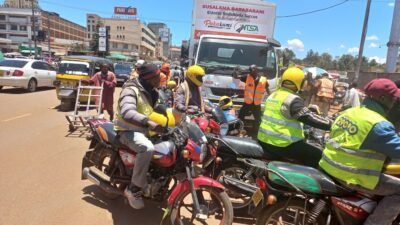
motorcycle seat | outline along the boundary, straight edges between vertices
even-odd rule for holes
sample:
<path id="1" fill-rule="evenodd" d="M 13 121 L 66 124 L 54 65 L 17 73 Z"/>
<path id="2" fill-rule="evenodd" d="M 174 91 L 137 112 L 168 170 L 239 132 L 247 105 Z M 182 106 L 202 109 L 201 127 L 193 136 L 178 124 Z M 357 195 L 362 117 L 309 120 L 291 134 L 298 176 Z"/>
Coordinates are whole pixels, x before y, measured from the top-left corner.
<path id="1" fill-rule="evenodd" d="M 282 186 L 288 188 L 292 191 L 295 191 L 292 187 L 279 176 L 281 176 L 291 183 L 304 192 L 318 194 L 324 194 L 334 196 L 347 196 L 355 192 L 338 184 L 329 176 L 323 172 L 314 168 L 285 162 L 272 161 L 268 165 L 268 169 L 275 172 L 269 172 L 268 176 L 272 183 L 282 187 Z"/>
<path id="2" fill-rule="evenodd" d="M 263 148 L 258 144 L 258 142 L 253 140 L 240 137 L 229 136 L 225 136 L 220 139 L 229 147 L 238 154 L 244 157 L 249 158 L 256 158 L 260 159 L 265 157 L 264 154 Z"/>

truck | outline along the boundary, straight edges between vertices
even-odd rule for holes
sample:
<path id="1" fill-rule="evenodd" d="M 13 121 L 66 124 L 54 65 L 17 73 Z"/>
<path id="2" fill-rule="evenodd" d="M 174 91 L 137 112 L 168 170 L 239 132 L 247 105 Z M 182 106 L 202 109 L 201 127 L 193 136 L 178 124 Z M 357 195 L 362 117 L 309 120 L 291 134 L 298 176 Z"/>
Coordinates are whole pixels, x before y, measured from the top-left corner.
<path id="1" fill-rule="evenodd" d="M 273 39 L 273 35 L 276 15 L 276 5 L 274 4 L 259 0 L 194 0 L 192 16 L 192 26 L 191 37 L 189 41 L 188 60 L 190 65 L 196 64 L 202 66 L 207 73 L 203 79 L 202 95 L 211 102 L 217 102 L 221 96 L 238 96 L 233 99 L 235 106 L 240 106 L 243 102 L 245 83 L 233 77 L 233 72 L 238 70 L 246 76 L 250 65 L 255 64 L 257 67 L 268 79 L 270 90 L 275 88 L 278 73 L 277 58 L 275 49 L 281 46 L 279 42 Z"/>

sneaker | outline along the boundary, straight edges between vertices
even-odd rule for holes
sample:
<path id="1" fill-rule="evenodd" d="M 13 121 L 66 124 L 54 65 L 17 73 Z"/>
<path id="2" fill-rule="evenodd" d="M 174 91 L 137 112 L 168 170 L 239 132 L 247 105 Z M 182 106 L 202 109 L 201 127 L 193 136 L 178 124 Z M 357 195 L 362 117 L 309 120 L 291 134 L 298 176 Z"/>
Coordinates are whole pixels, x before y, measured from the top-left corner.
<path id="1" fill-rule="evenodd" d="M 124 192 L 124 196 L 128 199 L 130 206 L 135 209 L 140 209 L 144 208 L 144 203 L 142 197 L 142 190 L 141 192 L 140 188 L 131 188 L 131 189 L 127 187 Z"/>

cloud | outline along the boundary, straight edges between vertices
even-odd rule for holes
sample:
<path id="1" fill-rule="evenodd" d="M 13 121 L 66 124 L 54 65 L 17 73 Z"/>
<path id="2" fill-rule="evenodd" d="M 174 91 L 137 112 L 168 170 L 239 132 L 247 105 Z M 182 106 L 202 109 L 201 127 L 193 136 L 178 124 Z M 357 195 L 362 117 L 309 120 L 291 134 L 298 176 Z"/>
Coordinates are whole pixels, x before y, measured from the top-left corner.
<path id="1" fill-rule="evenodd" d="M 369 61 L 372 61 L 374 59 L 377 63 L 382 64 L 386 63 L 386 58 L 381 58 L 377 56 L 372 56 L 374 57 L 369 57 Z"/>
<path id="2" fill-rule="evenodd" d="M 297 32 L 295 33 L 301 35 L 302 34 L 301 31 L 296 30 L 295 32 Z"/>
<path id="3" fill-rule="evenodd" d="M 390 2 L 392 3 L 388 3 L 389 8 L 390 7 L 394 7 L 394 2 Z"/>
<path id="4" fill-rule="evenodd" d="M 288 40 L 287 42 L 289 46 L 289 49 L 297 50 L 302 51 L 304 51 L 304 43 L 299 39 L 291 39 L 293 40 Z"/>
<path id="5" fill-rule="evenodd" d="M 368 47 L 371 48 L 375 48 L 379 47 L 378 44 L 377 44 L 373 42 L 372 41 Z"/>
<path id="6" fill-rule="evenodd" d="M 380 39 L 375 35 L 371 35 L 373 36 L 368 36 L 367 35 L 366 40 L 371 41 L 375 41 Z"/>
<path id="7" fill-rule="evenodd" d="M 349 48 L 348 51 L 348 53 L 353 54 L 357 54 L 359 52 L 359 48 L 357 47 L 352 47 L 354 48 Z"/>
<path id="8" fill-rule="evenodd" d="M 345 46 L 346 45 L 342 44 L 341 43 L 340 48 L 345 48 Z"/>

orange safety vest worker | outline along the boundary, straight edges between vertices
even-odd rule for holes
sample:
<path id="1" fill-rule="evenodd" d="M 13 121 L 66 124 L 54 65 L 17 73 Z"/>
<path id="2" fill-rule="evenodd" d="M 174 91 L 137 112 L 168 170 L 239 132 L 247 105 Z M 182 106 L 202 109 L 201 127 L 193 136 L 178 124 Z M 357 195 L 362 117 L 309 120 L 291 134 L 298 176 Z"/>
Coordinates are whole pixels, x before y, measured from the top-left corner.
<path id="1" fill-rule="evenodd" d="M 244 94 L 244 100 L 245 104 L 248 104 L 261 105 L 264 95 L 266 91 L 267 79 L 264 77 L 260 77 L 258 84 L 255 87 L 255 81 L 253 77 L 254 76 L 248 75 L 246 81 L 245 89 Z"/>
<path id="2" fill-rule="evenodd" d="M 333 90 L 334 84 L 331 80 L 326 78 L 322 78 L 321 80 L 320 78 L 321 84 L 317 93 L 317 96 L 322 97 L 324 97 L 332 99 L 334 98 L 334 94 Z"/>
<path id="3" fill-rule="evenodd" d="M 166 86 L 169 79 L 169 75 L 164 73 L 165 72 L 160 72 L 160 87 L 164 87 Z"/>

